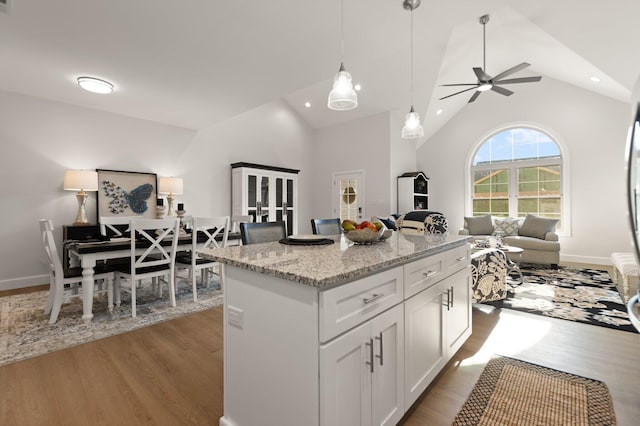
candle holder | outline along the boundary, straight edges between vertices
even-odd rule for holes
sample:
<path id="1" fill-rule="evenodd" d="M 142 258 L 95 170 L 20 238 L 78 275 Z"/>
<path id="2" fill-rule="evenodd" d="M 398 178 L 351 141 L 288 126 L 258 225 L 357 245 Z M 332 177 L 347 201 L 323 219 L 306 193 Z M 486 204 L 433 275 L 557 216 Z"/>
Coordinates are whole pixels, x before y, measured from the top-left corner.
<path id="1" fill-rule="evenodd" d="M 164 215 L 164 206 L 162 206 L 158 205 L 157 207 L 156 205 L 156 209 L 155 216 L 156 214 L 156 219 L 162 219 Z"/>
<path id="2" fill-rule="evenodd" d="M 178 218 L 182 219 L 186 212 L 186 210 L 176 210 L 175 212 Z"/>

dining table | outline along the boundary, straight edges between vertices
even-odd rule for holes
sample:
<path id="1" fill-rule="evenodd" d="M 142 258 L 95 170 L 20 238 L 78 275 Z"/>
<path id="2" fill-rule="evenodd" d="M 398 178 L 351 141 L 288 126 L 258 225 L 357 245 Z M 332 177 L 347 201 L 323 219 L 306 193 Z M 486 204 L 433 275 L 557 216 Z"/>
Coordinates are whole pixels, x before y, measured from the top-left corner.
<path id="1" fill-rule="evenodd" d="M 121 258 L 127 258 L 131 256 L 131 239 L 126 237 L 106 238 L 102 240 L 78 241 L 64 241 L 65 247 L 72 258 L 76 259 L 82 269 L 82 290 L 83 312 L 82 318 L 85 322 L 89 322 L 93 319 L 94 277 L 95 266 L 98 262 Z M 192 246 L 192 233 L 184 233 L 178 237 L 177 252 L 190 250 Z M 240 232 L 229 232 L 227 241 L 228 245 L 239 245 L 241 241 Z M 151 242 L 138 240 L 136 244 L 136 254 L 143 254 L 146 249 L 151 246 Z M 197 243 L 204 245 L 207 240 L 207 236 L 203 234 L 197 236 Z M 171 238 L 160 244 L 164 247 L 171 246 Z M 221 241 L 223 235 L 217 235 L 216 240 Z"/>

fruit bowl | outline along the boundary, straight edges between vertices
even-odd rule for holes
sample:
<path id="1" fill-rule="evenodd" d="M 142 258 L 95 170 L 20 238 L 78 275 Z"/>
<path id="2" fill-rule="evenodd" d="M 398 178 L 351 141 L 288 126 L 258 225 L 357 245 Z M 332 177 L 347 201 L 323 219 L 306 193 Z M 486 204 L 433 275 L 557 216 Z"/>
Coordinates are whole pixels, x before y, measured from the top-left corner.
<path id="1" fill-rule="evenodd" d="M 370 244 L 379 241 L 384 232 L 384 227 L 377 231 L 374 231 L 368 228 L 363 228 L 365 229 L 345 231 L 344 234 L 347 239 L 357 244 Z"/>

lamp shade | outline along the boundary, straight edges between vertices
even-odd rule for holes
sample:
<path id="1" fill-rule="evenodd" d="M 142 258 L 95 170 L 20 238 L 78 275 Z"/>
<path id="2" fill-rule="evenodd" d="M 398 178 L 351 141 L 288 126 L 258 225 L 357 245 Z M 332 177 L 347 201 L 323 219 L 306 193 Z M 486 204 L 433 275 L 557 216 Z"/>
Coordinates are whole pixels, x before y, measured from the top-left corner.
<path id="1" fill-rule="evenodd" d="M 159 193 L 168 194 L 183 194 L 183 178 L 167 177 L 162 177 L 159 179 L 158 190 Z"/>
<path id="2" fill-rule="evenodd" d="M 98 191 L 98 176 L 96 171 L 86 170 L 66 170 L 64 176 L 64 181 L 63 186 L 64 190 L 77 191 Z"/>
<path id="3" fill-rule="evenodd" d="M 358 105 L 357 95 L 353 87 L 351 74 L 345 70 L 344 65 L 341 64 L 340 68 L 334 78 L 334 82 L 333 87 L 328 96 L 328 108 L 340 111 L 350 110 L 356 108 Z"/>
<path id="4" fill-rule="evenodd" d="M 412 106 L 410 112 L 406 115 L 404 128 L 402 128 L 401 137 L 404 139 L 409 139 L 416 138 L 424 136 L 424 131 L 422 126 L 420 123 L 420 118 Z"/>

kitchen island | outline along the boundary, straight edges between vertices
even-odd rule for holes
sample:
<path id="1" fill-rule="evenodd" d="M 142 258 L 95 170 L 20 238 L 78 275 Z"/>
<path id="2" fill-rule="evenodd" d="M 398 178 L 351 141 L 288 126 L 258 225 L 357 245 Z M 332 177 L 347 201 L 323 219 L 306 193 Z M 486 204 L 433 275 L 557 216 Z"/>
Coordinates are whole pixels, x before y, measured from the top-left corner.
<path id="1" fill-rule="evenodd" d="M 219 420 L 223 426 L 279 425 L 396 424 L 471 333 L 471 292 L 468 236 L 410 235 L 394 232 L 390 239 L 371 245 L 356 245 L 337 235 L 333 245 L 301 246 L 270 243 L 206 250 L 204 256 L 224 264 L 224 416 Z"/>

